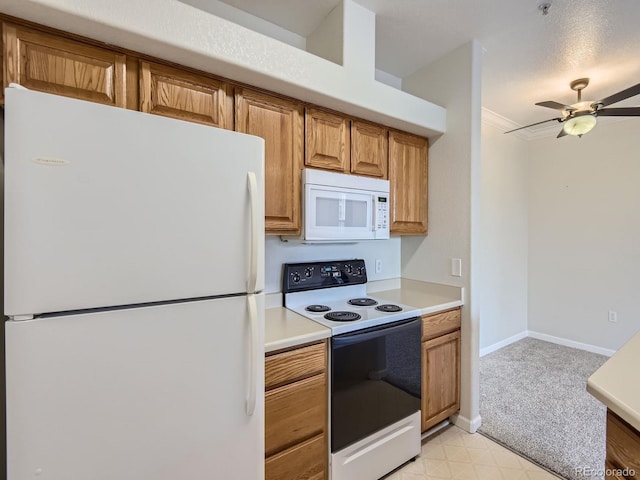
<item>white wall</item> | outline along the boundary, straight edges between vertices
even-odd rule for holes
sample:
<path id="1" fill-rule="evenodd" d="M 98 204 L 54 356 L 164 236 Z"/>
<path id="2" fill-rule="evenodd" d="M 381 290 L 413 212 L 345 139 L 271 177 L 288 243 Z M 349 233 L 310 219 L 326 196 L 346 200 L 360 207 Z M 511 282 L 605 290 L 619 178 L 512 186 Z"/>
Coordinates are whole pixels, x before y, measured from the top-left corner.
<path id="1" fill-rule="evenodd" d="M 307 40 L 303 37 L 287 30 L 279 26 L 234 7 L 219 0 L 178 0 L 202 10 L 243 26 L 249 29 L 260 33 L 288 44 L 299 49 L 306 50 L 307 46 Z"/>
<path id="2" fill-rule="evenodd" d="M 609 124 L 601 124 L 582 138 L 542 139 L 530 143 L 529 190 L 529 294 L 528 314 L 529 330 L 609 349 L 617 349 L 640 328 L 640 304 L 638 300 L 640 258 L 640 118 Z M 608 323 L 608 310 L 618 311 L 618 323 Z"/>
<path id="3" fill-rule="evenodd" d="M 265 293 L 281 292 L 281 281 L 282 264 L 309 261 L 325 261 L 360 258 L 364 259 L 367 266 L 367 276 L 369 281 L 397 278 L 401 277 L 400 254 L 401 239 L 397 236 L 387 240 L 372 240 L 349 244 L 303 244 L 294 241 L 282 242 L 279 237 L 270 236 L 266 238 L 265 255 L 266 260 L 265 269 L 266 273 L 265 286 Z M 379 274 L 375 272 L 375 259 L 382 259 L 382 270 Z"/>
<path id="4" fill-rule="evenodd" d="M 478 315 L 474 302 L 472 253 L 476 245 L 472 237 L 479 232 L 479 191 L 481 100 L 481 48 L 477 42 L 472 42 L 459 48 L 437 61 L 403 80 L 403 88 L 407 91 L 443 105 L 447 110 L 447 134 L 431 142 L 429 150 L 429 219 L 428 236 L 406 237 L 402 239 L 402 276 L 410 278 L 465 287 L 467 293 L 462 318 L 461 380 L 461 410 L 456 423 L 469 431 L 475 431 L 480 424 L 479 403 L 478 342 L 479 338 Z M 462 258 L 463 277 L 451 277 L 449 258 Z"/>
<path id="5" fill-rule="evenodd" d="M 479 253 L 480 279 L 477 287 L 480 315 L 480 350 L 485 349 L 528 330 L 527 321 L 528 253 L 528 182 L 529 144 L 515 135 L 503 135 L 508 128 L 503 128 L 485 120 L 483 115 L 482 130 L 481 216 L 481 245 Z"/>

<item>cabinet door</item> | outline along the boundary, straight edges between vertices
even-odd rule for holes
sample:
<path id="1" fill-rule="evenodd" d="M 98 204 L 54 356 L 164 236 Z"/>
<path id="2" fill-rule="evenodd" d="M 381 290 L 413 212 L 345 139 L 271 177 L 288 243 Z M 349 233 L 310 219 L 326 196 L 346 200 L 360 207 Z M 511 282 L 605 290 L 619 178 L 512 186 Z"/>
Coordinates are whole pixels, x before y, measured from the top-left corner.
<path id="1" fill-rule="evenodd" d="M 325 169 L 333 170 L 345 173 L 349 172 L 350 166 L 350 122 L 346 117 L 313 108 L 307 108 L 305 112 L 305 136 L 306 140 L 305 151 L 305 165 Z"/>
<path id="2" fill-rule="evenodd" d="M 13 82 L 30 89 L 121 107 L 126 107 L 126 57 L 111 51 L 23 27 L 4 23 L 3 27 L 4 45 L 4 87 Z"/>
<path id="3" fill-rule="evenodd" d="M 303 108 L 300 103 L 279 98 L 243 88 L 237 88 L 235 95 L 236 120 L 235 130 L 264 138 L 265 143 L 265 229 L 267 234 L 299 234 L 301 222 L 301 170 L 302 166 L 304 126 L 303 121 Z"/>
<path id="4" fill-rule="evenodd" d="M 360 175 L 364 175 L 388 179 L 388 131 L 385 127 L 360 121 L 353 121 L 351 127 L 351 173 Z"/>
<path id="5" fill-rule="evenodd" d="M 633 427 L 624 420 L 608 409 L 607 414 L 606 439 L 606 456 L 607 468 L 611 468 L 614 470 L 632 470 L 636 472 L 636 476 L 626 477 L 620 472 L 617 477 L 614 471 L 607 479 L 623 478 L 640 478 L 640 433 Z"/>
<path id="6" fill-rule="evenodd" d="M 428 143 L 427 139 L 406 133 L 391 131 L 389 135 L 389 175 L 391 196 L 390 209 L 391 215 L 390 232 L 394 234 L 418 235 L 427 233 L 427 170 L 428 166 L 427 155 Z"/>
<path id="7" fill-rule="evenodd" d="M 460 358 L 460 330 L 422 343 L 422 430 L 424 431 L 445 419 L 459 410 Z"/>
<path id="8" fill-rule="evenodd" d="M 228 85 L 218 80 L 165 66 L 148 62 L 140 62 L 140 111 L 205 124 L 222 128 L 232 128 L 233 123 L 227 107 L 227 95 Z"/>

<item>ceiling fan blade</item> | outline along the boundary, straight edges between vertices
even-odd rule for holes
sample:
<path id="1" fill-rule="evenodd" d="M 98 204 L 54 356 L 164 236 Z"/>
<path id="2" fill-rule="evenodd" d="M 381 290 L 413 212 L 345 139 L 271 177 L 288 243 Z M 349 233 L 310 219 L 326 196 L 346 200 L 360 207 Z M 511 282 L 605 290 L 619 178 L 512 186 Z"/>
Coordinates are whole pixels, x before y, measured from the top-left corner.
<path id="1" fill-rule="evenodd" d="M 575 110 L 575 108 L 571 106 L 559 103 L 560 102 L 550 101 L 546 101 L 542 102 L 539 102 L 534 105 L 542 106 L 554 109 L 565 111 L 571 111 Z"/>
<path id="2" fill-rule="evenodd" d="M 599 110 L 597 112 L 597 116 L 640 116 L 640 107 L 630 107 L 628 108 L 611 108 Z"/>
<path id="3" fill-rule="evenodd" d="M 594 105 L 598 105 L 605 106 L 616 103 L 636 95 L 640 94 L 640 83 L 619 92 L 594 103 Z"/>
<path id="4" fill-rule="evenodd" d="M 559 133 L 556 138 L 560 138 L 567 135 L 567 134 L 564 129 L 563 127 Z"/>
<path id="5" fill-rule="evenodd" d="M 510 133 L 519 130 L 527 128 L 533 126 L 552 121 L 556 121 L 561 122 L 563 119 L 560 117 L 556 118 L 554 118 L 535 123 L 531 124 L 521 127 L 505 132 L 503 133 Z"/>

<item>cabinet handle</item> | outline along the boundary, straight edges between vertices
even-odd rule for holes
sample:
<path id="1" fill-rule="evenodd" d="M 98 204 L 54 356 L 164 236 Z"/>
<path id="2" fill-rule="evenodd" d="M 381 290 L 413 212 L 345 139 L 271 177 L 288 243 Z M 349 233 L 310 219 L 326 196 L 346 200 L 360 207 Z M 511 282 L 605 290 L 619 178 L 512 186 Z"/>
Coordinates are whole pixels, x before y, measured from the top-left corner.
<path id="1" fill-rule="evenodd" d="M 262 351 L 258 341 L 258 316 L 255 295 L 249 293 L 247 296 L 247 306 L 249 315 L 250 329 L 250 336 L 249 361 L 249 377 L 248 394 L 246 402 L 246 413 L 250 418 L 254 414 L 257 400 L 258 368 L 258 354 Z"/>
<path id="2" fill-rule="evenodd" d="M 258 191 L 257 182 L 255 172 L 249 171 L 247 174 L 247 184 L 249 192 L 251 208 L 251 222 L 250 245 L 250 250 L 249 269 L 247 285 L 247 293 L 251 294 L 256 291 L 257 279 L 259 239 L 260 236 L 259 227 Z"/>

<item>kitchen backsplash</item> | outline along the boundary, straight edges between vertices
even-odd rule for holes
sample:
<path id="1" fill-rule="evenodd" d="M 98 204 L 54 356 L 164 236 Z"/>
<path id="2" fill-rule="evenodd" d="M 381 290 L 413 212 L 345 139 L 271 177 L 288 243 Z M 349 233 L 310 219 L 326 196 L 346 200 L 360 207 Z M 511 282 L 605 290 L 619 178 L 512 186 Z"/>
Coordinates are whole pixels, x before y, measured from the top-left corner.
<path id="1" fill-rule="evenodd" d="M 400 277 L 401 267 L 401 240 L 398 236 L 385 240 L 372 240 L 359 242 L 351 244 L 304 244 L 293 241 L 284 242 L 277 236 L 267 236 L 265 243 L 265 293 L 281 292 L 282 263 L 288 263 L 310 261 L 338 260 L 356 258 L 363 258 L 366 264 L 368 280 L 380 280 Z M 381 271 L 376 274 L 376 260 L 381 260 Z"/>

